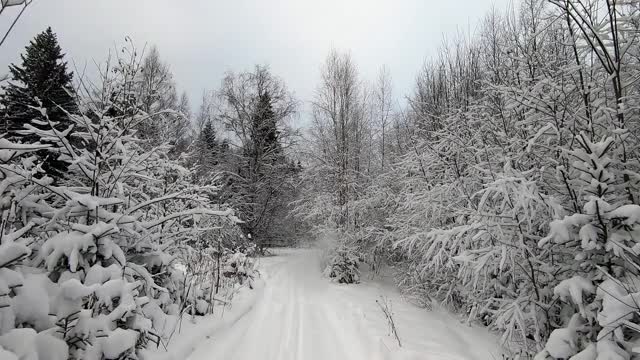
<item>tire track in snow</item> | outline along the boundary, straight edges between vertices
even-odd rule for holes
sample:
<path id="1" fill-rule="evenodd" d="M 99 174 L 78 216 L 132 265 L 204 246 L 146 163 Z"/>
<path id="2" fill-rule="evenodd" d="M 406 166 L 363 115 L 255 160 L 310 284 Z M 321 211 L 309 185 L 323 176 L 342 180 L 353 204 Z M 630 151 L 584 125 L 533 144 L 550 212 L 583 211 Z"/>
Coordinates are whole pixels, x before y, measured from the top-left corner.
<path id="1" fill-rule="evenodd" d="M 366 339 L 358 339 L 366 335 L 349 322 L 358 320 L 349 316 L 340 300 L 332 298 L 328 291 L 329 283 L 321 277 L 317 252 L 311 251 L 304 251 L 288 255 L 286 262 L 279 263 L 280 267 L 265 276 L 266 282 L 262 298 L 247 314 L 230 328 L 222 331 L 204 344 L 188 359 L 193 360 L 209 359 L 242 360 L 325 360 L 332 359 L 371 360 L 365 345 L 371 343 Z"/>
<path id="2" fill-rule="evenodd" d="M 202 344 L 188 360 L 401 360 L 437 360 L 487 359 L 489 352 L 478 348 L 476 336 L 474 341 L 464 338 L 470 333 L 453 318 L 429 313 L 401 302 L 399 295 L 363 284 L 353 287 L 342 287 L 331 284 L 321 276 L 318 254 L 313 251 L 290 251 L 268 265 L 264 273 L 265 284 L 262 295 L 248 313 L 229 328 L 220 330 L 211 340 Z M 394 338 L 389 336 L 386 321 L 375 303 L 380 294 L 393 295 L 396 313 L 404 348 L 398 348 Z M 408 347 L 404 347 L 407 338 Z"/>

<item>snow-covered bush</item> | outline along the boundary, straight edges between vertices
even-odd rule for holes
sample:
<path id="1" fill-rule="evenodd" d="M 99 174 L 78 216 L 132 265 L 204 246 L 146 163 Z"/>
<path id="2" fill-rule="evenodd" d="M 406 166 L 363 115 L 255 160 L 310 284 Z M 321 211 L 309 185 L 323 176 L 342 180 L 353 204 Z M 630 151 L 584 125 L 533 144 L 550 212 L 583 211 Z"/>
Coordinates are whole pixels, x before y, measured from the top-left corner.
<path id="1" fill-rule="evenodd" d="M 527 179 L 526 175 L 506 165 L 503 173 L 495 175 L 495 180 L 486 184 L 483 189 L 469 197 L 475 204 L 475 211 L 448 220 L 443 216 L 434 216 L 431 220 L 442 219 L 441 227 L 421 230 L 412 228 L 414 234 L 398 240 L 394 245 L 406 251 L 407 263 L 399 274 L 399 285 L 419 302 L 428 306 L 434 297 L 450 308 L 466 312 L 470 321 L 479 319 L 486 325 L 500 332 L 503 340 L 524 345 L 531 340 L 543 339 L 550 326 L 546 314 L 537 304 L 551 301 L 551 294 L 544 290 L 550 278 L 540 273 L 541 264 L 548 260 L 548 255 L 537 248 L 537 242 L 553 209 L 553 201 L 540 192 L 534 181 Z"/>
<path id="2" fill-rule="evenodd" d="M 629 202 L 626 192 L 627 185 L 617 172 L 622 164 L 618 160 L 622 148 L 610 136 L 594 143 L 584 134 L 580 134 L 576 140 L 580 147 L 568 153 L 575 159 L 574 165 L 581 175 L 572 181 L 576 187 L 580 186 L 583 205 L 579 212 L 551 221 L 549 235 L 540 240 L 539 246 L 553 251 L 567 254 L 559 268 L 559 281 L 552 292 L 559 301 L 556 311 L 557 321 L 566 325 L 551 333 L 544 350 L 538 354 L 538 359 L 552 358 L 561 359 L 576 356 L 581 359 L 631 359 L 633 344 L 640 339 L 640 325 L 638 321 L 640 292 L 637 288 L 639 271 L 638 254 L 640 247 L 640 206 Z"/>
<path id="3" fill-rule="evenodd" d="M 388 123 L 378 110 L 386 107 L 375 95 L 368 112 L 362 110 L 357 70 L 349 56 L 330 54 L 315 103 L 309 147 L 313 153 L 305 170 L 297 215 L 310 224 L 309 228 L 319 240 L 329 228 L 343 240 L 332 243 L 336 264 L 350 264 L 351 257 L 339 249 L 354 249 L 371 263 L 389 262 L 404 293 L 424 306 L 435 300 L 499 332 L 505 344 L 523 356 L 584 359 L 630 359 L 631 349 L 638 344 L 638 307 L 636 303 L 639 268 L 637 214 L 640 186 L 640 148 L 638 42 L 640 12 L 636 2 L 523 0 L 504 13 L 493 11 L 484 18 L 475 35 L 448 43 L 419 73 L 407 106 Z"/>
<path id="4" fill-rule="evenodd" d="M 79 97 L 81 112 L 69 115 L 75 124 L 74 132 L 56 130 L 42 108 L 41 124 L 51 124 L 49 131 L 27 126 L 24 131 L 50 145 L 12 143 L 0 137 L 0 347 L 21 359 L 98 359 L 139 358 L 144 356 L 144 348 L 168 341 L 188 298 L 184 290 L 191 279 L 174 266 L 181 252 L 188 251 L 191 246 L 186 240 L 199 236 L 208 219 L 215 218 L 233 228 L 238 221 L 231 210 L 214 209 L 205 195 L 216 188 L 195 186 L 189 183 L 188 172 L 168 156 L 170 148 L 167 144 L 145 150 L 136 134 L 135 125 L 150 115 L 141 111 L 131 93 L 137 67 L 136 56 L 128 60 L 118 59 L 116 66 L 105 68 L 100 83 L 94 87 L 84 82 L 86 93 Z M 33 152 L 43 150 L 69 163 L 68 174 L 55 182 L 42 171 Z M 202 310 L 210 305 L 211 298 L 206 303 L 196 302 L 195 307 Z M 198 288 L 196 299 L 201 301 L 203 288 Z"/>
<path id="5" fill-rule="evenodd" d="M 324 271 L 325 276 L 329 277 L 334 281 L 348 284 L 360 282 L 360 272 L 359 268 L 361 260 L 356 248 L 347 246 L 343 244 L 329 251 L 327 262 L 327 265 Z"/>
<path id="6" fill-rule="evenodd" d="M 255 270 L 255 262 L 251 257 L 247 255 L 247 252 L 252 252 L 246 250 L 240 251 L 238 250 L 225 256 L 224 261 L 224 266 L 223 275 L 236 281 L 241 285 L 242 285 L 246 282 L 249 287 L 253 289 L 253 281 L 256 275 Z"/>
<path id="7" fill-rule="evenodd" d="M 177 313 L 188 313 L 194 315 L 202 315 L 210 313 L 217 303 L 225 303 L 225 290 L 230 287 L 222 274 L 222 255 L 226 250 L 231 238 L 238 234 L 239 230 L 235 224 L 235 220 L 223 218 L 201 218 L 198 224 L 198 232 L 183 240 L 178 248 L 173 267 L 179 270 L 177 297 L 180 301 L 176 306 Z"/>

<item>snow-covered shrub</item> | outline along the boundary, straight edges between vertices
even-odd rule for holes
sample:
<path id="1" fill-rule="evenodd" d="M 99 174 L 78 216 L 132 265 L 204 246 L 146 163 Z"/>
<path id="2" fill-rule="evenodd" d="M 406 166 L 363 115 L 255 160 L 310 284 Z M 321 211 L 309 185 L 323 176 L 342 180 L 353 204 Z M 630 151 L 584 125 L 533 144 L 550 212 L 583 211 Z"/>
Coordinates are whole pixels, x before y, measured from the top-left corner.
<path id="1" fill-rule="evenodd" d="M 389 261 L 404 292 L 425 306 L 435 299 L 498 331 L 507 346 L 526 356 L 584 359 L 628 359 L 638 340 L 637 277 L 639 273 L 637 211 L 640 182 L 640 139 L 638 75 L 638 7 L 636 2 L 525 0 L 506 13 L 492 12 L 482 21 L 477 34 L 448 44 L 418 75 L 412 96 L 391 127 L 376 127 L 377 115 L 359 113 L 342 116 L 354 123 L 333 128 L 340 121 L 326 122 L 341 109 L 329 113 L 333 91 L 320 92 L 310 135 L 313 154 L 305 168 L 302 196 L 296 211 L 319 238 L 327 227 L 341 234 L 333 249 L 349 244 L 371 262 Z M 343 72 L 357 77 L 357 70 L 341 64 L 333 53 L 326 67 L 336 72 L 322 75 L 323 87 L 338 91 L 345 84 L 330 75 Z M 358 99 L 348 98 L 351 110 L 359 107 Z M 338 264 L 346 257 L 336 256 Z"/>
<path id="2" fill-rule="evenodd" d="M 212 208 L 206 193 L 216 188 L 195 186 L 189 183 L 188 172 L 168 156 L 170 146 L 164 145 L 147 149 L 136 136 L 135 125 L 150 115 L 140 110 L 130 92 L 137 67 L 135 56 L 128 62 L 120 58 L 117 65 L 104 72 L 99 87 L 85 84 L 87 91 L 80 99 L 80 114 L 68 114 L 75 124 L 74 141 L 69 140 L 67 131 L 61 132 L 51 126 L 49 131 L 26 126 L 25 131 L 50 145 L 14 144 L 0 137 L 0 351 L 14 353 L 18 358 L 41 359 L 100 359 L 137 358 L 142 348 L 168 341 L 188 296 L 183 290 L 191 279 L 174 266 L 181 252 L 192 250 L 187 240 L 200 236 L 208 218 L 218 219 L 233 229 L 238 221 L 232 210 Z M 69 164 L 68 175 L 55 181 L 43 173 L 31 152 L 45 150 Z M 202 300 L 201 282 L 195 281 L 197 299 Z M 51 124 L 43 108 L 40 123 Z M 204 314 L 202 301 L 194 306 Z"/>
<path id="3" fill-rule="evenodd" d="M 223 275 L 229 278 L 235 279 L 241 286 L 246 282 L 249 287 L 253 289 L 253 281 L 256 275 L 255 272 L 255 264 L 253 258 L 247 255 L 247 250 L 242 251 L 237 251 L 230 253 L 224 257 L 224 266 Z"/>
<path id="4" fill-rule="evenodd" d="M 177 256 L 176 264 L 181 270 L 181 303 L 179 307 L 181 313 L 186 312 L 196 315 L 209 314 L 217 303 L 226 304 L 233 295 L 236 278 L 232 279 L 226 276 L 225 271 L 230 254 L 234 254 L 237 248 L 249 246 L 249 249 L 253 249 L 246 241 L 236 223 L 236 219 L 221 217 L 208 217 L 200 220 L 199 234 L 184 240 Z M 247 262 L 254 255 L 247 251 Z"/>
<path id="5" fill-rule="evenodd" d="M 558 282 L 552 290 L 559 304 L 554 309 L 557 321 L 566 325 L 552 332 L 543 351 L 539 353 L 537 359 L 562 359 L 574 356 L 581 359 L 631 359 L 632 345 L 640 339 L 639 307 L 640 293 L 637 287 L 640 272 L 638 257 L 640 234 L 640 205 L 630 204 L 626 192 L 626 183 L 616 170 L 620 168 L 619 155 L 622 149 L 610 136 L 596 142 L 592 141 L 584 134 L 580 134 L 576 140 L 579 145 L 577 149 L 569 152 L 580 175 L 572 183 L 581 189 L 582 211 L 551 221 L 549 234 L 540 240 L 539 246 L 564 255 L 559 270 Z"/>
<path id="6" fill-rule="evenodd" d="M 348 284 L 360 282 L 360 272 L 359 267 L 361 260 L 360 256 L 355 248 L 344 245 L 340 245 L 336 248 L 330 250 L 327 261 L 327 265 L 324 271 L 324 275 L 335 281 Z"/>
<path id="7" fill-rule="evenodd" d="M 544 290 L 550 278 L 540 273 L 541 264 L 549 257 L 537 248 L 537 242 L 552 211 L 552 199 L 544 196 L 533 181 L 507 164 L 503 169 L 504 173 L 495 174 L 495 180 L 486 184 L 482 189 L 471 196 L 471 200 L 475 202 L 475 211 L 451 220 L 444 219 L 439 228 L 419 230 L 415 229 L 413 235 L 398 240 L 394 245 L 406 251 L 408 263 L 399 274 L 400 287 L 428 307 L 433 297 L 454 310 L 466 312 L 470 321 L 479 319 L 486 325 L 501 332 L 503 341 L 525 345 L 544 338 L 550 326 L 545 313 L 537 304 L 551 301 L 551 294 Z"/>

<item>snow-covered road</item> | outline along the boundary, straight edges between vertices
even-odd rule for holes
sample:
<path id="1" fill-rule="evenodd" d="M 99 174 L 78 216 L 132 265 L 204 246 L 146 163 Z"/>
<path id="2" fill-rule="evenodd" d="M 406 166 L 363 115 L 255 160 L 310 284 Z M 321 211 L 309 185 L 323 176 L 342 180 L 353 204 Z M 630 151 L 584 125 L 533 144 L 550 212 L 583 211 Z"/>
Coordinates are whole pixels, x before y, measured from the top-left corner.
<path id="1" fill-rule="evenodd" d="M 427 312 L 405 303 L 388 289 L 370 285 L 342 286 L 329 283 L 327 279 L 321 277 L 318 252 L 310 250 L 292 250 L 276 257 L 263 259 L 262 269 L 266 284 L 252 309 L 228 328 L 213 334 L 190 355 L 189 360 L 215 359 L 234 360 L 334 360 L 449 359 L 483 359 L 500 358 L 494 339 L 458 323 L 454 318 L 443 319 Z M 393 338 L 389 337 L 384 317 L 374 301 L 381 295 L 389 296 L 392 302 L 400 337 L 406 345 L 399 349 Z M 470 340 L 465 332 L 472 332 Z M 485 342 L 478 348 L 477 341 Z"/>

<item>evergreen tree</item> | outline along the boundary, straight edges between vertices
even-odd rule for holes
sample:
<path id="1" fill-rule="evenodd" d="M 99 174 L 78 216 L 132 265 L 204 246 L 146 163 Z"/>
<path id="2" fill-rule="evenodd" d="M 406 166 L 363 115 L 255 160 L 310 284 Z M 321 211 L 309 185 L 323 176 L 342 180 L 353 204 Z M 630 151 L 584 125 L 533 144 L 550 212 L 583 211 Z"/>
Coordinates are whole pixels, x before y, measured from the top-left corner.
<path id="1" fill-rule="evenodd" d="M 37 35 L 26 48 L 25 54 L 21 55 L 22 65 L 11 64 L 9 68 L 12 80 L 7 86 L 3 87 L 5 93 L 0 100 L 2 107 L 3 129 L 12 140 L 24 143 L 33 143 L 41 140 L 39 136 L 26 130 L 25 126 L 30 125 L 37 129 L 48 130 L 52 127 L 59 131 L 67 130 L 73 124 L 64 111 L 76 114 L 77 108 L 73 93 L 72 80 L 73 74 L 67 70 L 67 64 L 63 59 L 64 55 L 55 34 L 50 28 Z M 46 151 L 42 151 L 37 154 L 44 159 L 43 168 L 54 178 L 60 178 L 67 167 L 66 163 L 58 159 L 57 155 Z M 47 121 L 37 108 L 46 109 Z"/>
<path id="2" fill-rule="evenodd" d="M 192 149 L 190 157 L 192 162 L 194 181 L 202 185 L 209 185 L 213 183 L 220 185 L 223 189 L 214 196 L 210 197 L 211 201 L 218 204 L 223 204 L 225 196 L 222 194 L 225 193 L 228 187 L 226 183 L 230 179 L 225 175 L 225 168 L 228 164 L 225 158 L 225 154 L 228 147 L 227 140 L 219 141 L 217 133 L 211 120 L 207 120 L 192 145 Z"/>
<path id="3" fill-rule="evenodd" d="M 214 165 L 218 163 L 217 157 L 219 150 L 219 145 L 216 137 L 216 133 L 211 122 L 207 122 L 200 135 L 200 140 L 202 144 L 202 150 L 206 151 L 206 156 L 211 159 Z"/>
<path id="4" fill-rule="evenodd" d="M 281 151 L 278 136 L 277 123 L 277 119 L 273 110 L 271 97 L 268 92 L 263 92 L 259 97 L 256 112 L 253 118 L 253 123 L 252 140 L 254 148 L 254 156 L 258 162 L 262 159 L 269 163 L 273 164 L 277 158 Z"/>

